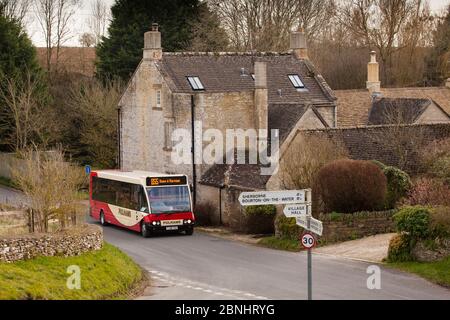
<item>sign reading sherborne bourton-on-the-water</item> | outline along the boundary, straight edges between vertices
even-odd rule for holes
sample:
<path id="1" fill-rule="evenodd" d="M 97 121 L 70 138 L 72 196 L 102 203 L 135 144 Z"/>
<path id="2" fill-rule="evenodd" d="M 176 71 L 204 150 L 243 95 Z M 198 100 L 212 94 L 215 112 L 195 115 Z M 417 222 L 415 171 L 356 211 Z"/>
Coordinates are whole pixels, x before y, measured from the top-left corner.
<path id="1" fill-rule="evenodd" d="M 242 192 L 239 197 L 239 201 L 242 206 L 269 205 L 294 204 L 298 204 L 305 203 L 306 190 L 287 190 L 283 191 L 271 191 L 249 192 Z"/>

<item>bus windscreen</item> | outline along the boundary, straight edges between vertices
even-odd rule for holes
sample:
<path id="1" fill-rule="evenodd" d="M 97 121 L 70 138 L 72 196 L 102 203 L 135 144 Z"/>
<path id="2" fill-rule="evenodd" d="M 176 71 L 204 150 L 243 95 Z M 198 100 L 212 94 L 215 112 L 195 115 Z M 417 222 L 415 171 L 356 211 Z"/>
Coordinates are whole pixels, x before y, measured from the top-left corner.
<path id="1" fill-rule="evenodd" d="M 191 210 L 189 191 L 188 186 L 170 186 L 166 187 L 155 187 L 147 188 L 150 203 L 151 213 L 154 214 L 164 214 L 186 212 L 190 212 Z"/>

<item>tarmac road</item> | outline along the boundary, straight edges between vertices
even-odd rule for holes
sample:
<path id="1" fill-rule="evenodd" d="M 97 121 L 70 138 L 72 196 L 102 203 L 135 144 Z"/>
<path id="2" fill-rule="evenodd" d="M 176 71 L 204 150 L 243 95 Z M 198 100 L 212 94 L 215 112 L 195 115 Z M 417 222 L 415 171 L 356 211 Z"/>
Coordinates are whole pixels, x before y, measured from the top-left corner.
<path id="1" fill-rule="evenodd" d="M 153 284 L 141 299 L 307 299 L 307 261 L 305 252 L 295 253 L 274 250 L 223 239 L 197 232 L 193 236 L 177 235 L 164 235 L 146 239 L 135 233 L 108 225 L 104 230 L 105 239 L 128 254 L 151 274 Z M 369 263 L 313 254 L 313 299 L 450 299 L 450 290 L 433 284 L 417 276 L 386 268 L 381 265 L 381 289 L 368 290 L 367 285 Z"/>

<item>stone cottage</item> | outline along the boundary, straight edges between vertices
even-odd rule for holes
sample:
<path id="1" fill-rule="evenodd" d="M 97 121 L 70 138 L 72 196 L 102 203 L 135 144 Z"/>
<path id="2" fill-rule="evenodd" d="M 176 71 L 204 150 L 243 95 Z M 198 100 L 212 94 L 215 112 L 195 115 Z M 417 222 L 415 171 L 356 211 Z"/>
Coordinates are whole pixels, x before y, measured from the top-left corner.
<path id="1" fill-rule="evenodd" d="M 279 129 L 280 146 L 296 128 L 313 129 L 336 127 L 336 99 L 326 82 L 309 60 L 306 40 L 303 32 L 292 32 L 290 39 L 290 51 L 285 53 L 267 52 L 231 52 L 209 53 L 188 52 L 176 53 L 163 52 L 161 45 L 161 36 L 157 25 L 153 25 L 152 30 L 144 34 L 145 42 L 143 57 L 119 103 L 120 149 L 120 169 L 137 169 L 168 173 L 182 173 L 188 175 L 193 186 L 196 202 L 212 201 L 220 212 L 227 196 L 235 197 L 224 190 L 224 185 L 241 189 L 263 189 L 269 177 L 260 175 L 258 165 L 238 165 L 174 164 L 171 158 L 174 144 L 170 137 L 174 129 L 184 128 L 193 134 L 191 140 L 202 139 L 195 136 L 193 123 L 201 121 L 203 131 L 213 127 L 224 133 L 228 129 Z M 228 222 L 224 213 L 222 222 Z M 222 216 L 218 211 L 217 217 Z M 193 141 L 192 148 L 196 145 Z"/>

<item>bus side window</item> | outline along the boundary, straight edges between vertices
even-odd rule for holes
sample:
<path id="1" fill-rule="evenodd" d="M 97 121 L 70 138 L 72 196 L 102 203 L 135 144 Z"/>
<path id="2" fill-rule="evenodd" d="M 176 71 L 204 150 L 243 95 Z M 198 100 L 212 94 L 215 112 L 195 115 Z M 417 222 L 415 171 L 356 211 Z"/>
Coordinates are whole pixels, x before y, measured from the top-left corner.
<path id="1" fill-rule="evenodd" d="M 139 207 L 137 210 L 142 212 L 149 213 L 149 210 L 144 188 L 141 186 L 140 185 L 138 190 L 139 200 Z"/>

